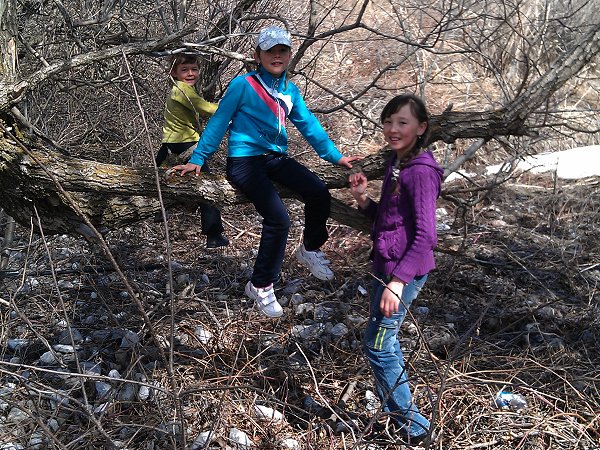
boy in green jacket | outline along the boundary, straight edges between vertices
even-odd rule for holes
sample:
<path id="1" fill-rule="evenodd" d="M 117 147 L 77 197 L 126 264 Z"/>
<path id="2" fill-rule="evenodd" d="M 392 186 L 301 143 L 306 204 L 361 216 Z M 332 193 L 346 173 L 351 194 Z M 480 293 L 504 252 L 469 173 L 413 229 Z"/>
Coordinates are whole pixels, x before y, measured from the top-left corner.
<path id="1" fill-rule="evenodd" d="M 162 144 L 155 158 L 157 167 L 161 165 L 170 153 L 178 155 L 184 154 L 187 160 L 199 141 L 200 116 L 209 117 L 217 110 L 218 104 L 206 101 L 196 90 L 195 85 L 199 78 L 199 64 L 197 58 L 193 55 L 180 54 L 173 58 L 170 65 L 170 75 L 173 81 L 173 85 L 169 96 L 167 100 L 164 114 L 163 135 Z M 219 209 L 207 203 L 200 203 L 202 233 L 207 236 L 206 248 L 214 248 L 227 246 L 229 241 L 223 234 L 224 230 Z M 211 173 L 206 163 L 201 170 L 206 173 Z"/>

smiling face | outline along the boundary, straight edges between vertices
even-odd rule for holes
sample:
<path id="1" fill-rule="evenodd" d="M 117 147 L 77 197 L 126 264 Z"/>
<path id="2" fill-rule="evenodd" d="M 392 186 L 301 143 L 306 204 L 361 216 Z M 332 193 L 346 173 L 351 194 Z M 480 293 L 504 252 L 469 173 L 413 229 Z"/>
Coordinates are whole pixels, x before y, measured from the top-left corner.
<path id="1" fill-rule="evenodd" d="M 268 73 L 277 78 L 281 76 L 287 68 L 291 60 L 291 48 L 285 45 L 279 44 L 267 50 L 262 50 L 258 48 L 255 53 L 255 59 Z"/>
<path id="2" fill-rule="evenodd" d="M 199 67 L 197 63 L 182 63 L 175 66 L 171 72 L 171 76 L 178 81 L 182 81 L 187 84 L 191 86 L 195 85 L 199 78 Z"/>
<path id="3" fill-rule="evenodd" d="M 391 149 L 400 157 L 406 152 L 411 150 L 417 142 L 417 138 L 425 132 L 427 128 L 427 122 L 420 122 L 414 114 L 410 104 L 405 104 L 394 113 L 383 120 L 383 133 L 386 141 Z"/>

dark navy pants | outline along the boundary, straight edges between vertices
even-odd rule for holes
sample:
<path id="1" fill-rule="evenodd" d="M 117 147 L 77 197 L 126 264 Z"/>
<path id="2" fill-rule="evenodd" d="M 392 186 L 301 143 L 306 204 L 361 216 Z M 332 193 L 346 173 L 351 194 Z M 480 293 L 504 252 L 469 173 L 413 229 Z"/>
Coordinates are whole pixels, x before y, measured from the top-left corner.
<path id="1" fill-rule="evenodd" d="M 263 219 L 260 243 L 251 281 L 255 287 L 265 287 L 278 280 L 284 258 L 290 222 L 288 212 L 273 182 L 275 182 L 289 189 L 299 196 L 305 202 L 305 227 L 303 235 L 305 249 L 310 250 L 317 250 L 325 243 L 328 237 L 326 223 L 330 210 L 331 196 L 324 182 L 307 168 L 292 158 L 276 153 L 269 153 L 264 155 L 247 157 L 227 157 L 227 175 L 232 184 L 247 196 Z"/>

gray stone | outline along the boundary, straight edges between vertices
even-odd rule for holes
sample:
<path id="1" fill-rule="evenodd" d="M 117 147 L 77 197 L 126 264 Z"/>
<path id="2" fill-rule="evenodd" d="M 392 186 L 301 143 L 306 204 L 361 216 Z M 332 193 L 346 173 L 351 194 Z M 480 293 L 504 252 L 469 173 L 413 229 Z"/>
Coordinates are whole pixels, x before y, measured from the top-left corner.
<path id="1" fill-rule="evenodd" d="M 6 422 L 16 424 L 23 422 L 29 419 L 29 417 L 27 413 L 17 407 L 12 407 L 10 410 L 6 419 Z"/>
<path id="2" fill-rule="evenodd" d="M 255 415 L 258 419 L 262 420 L 266 420 L 274 422 L 282 422 L 284 418 L 282 413 L 272 408 L 262 405 L 255 405 L 254 410 L 255 408 Z"/>
<path id="3" fill-rule="evenodd" d="M 123 336 L 120 346 L 122 348 L 129 348 L 133 347 L 138 344 L 140 340 L 139 336 L 135 332 L 128 330 L 127 329 L 125 333 Z"/>
<path id="4" fill-rule="evenodd" d="M 379 397 L 372 391 L 366 389 L 365 394 L 365 407 L 366 411 L 370 413 L 374 413 L 379 410 L 379 409 L 381 405 Z"/>
<path id="5" fill-rule="evenodd" d="M 321 305 L 316 305 L 314 309 L 314 319 L 318 321 L 325 321 L 330 319 L 334 316 L 335 312 L 336 311 L 332 308 Z"/>
<path id="6" fill-rule="evenodd" d="M 296 450 L 300 450 L 301 448 L 300 443 L 296 440 L 292 438 L 286 438 L 281 441 L 281 445 L 283 449 Z"/>
<path id="7" fill-rule="evenodd" d="M 292 335 L 297 338 L 304 340 L 312 340 L 319 339 L 321 335 L 325 332 L 325 324 L 319 324 L 305 325 L 301 324 L 299 325 L 295 325 L 292 329 Z"/>
<path id="8" fill-rule="evenodd" d="M 311 303 L 303 303 L 295 306 L 294 311 L 296 315 L 308 315 L 313 313 L 315 308 L 313 304 Z"/>
<path id="9" fill-rule="evenodd" d="M 177 271 L 182 270 L 184 266 L 180 263 L 176 261 L 171 261 L 171 268 L 173 271 Z"/>
<path id="10" fill-rule="evenodd" d="M 10 442 L 8 443 L 4 443 L 0 444 L 0 450 L 23 450 L 23 446 L 19 445 L 21 444 L 15 443 Z"/>
<path id="11" fill-rule="evenodd" d="M 55 432 L 60 428 L 60 425 L 57 419 L 52 418 L 48 420 L 47 425 L 49 429 Z"/>
<path id="12" fill-rule="evenodd" d="M 57 284 L 60 289 L 74 289 L 75 285 L 71 281 L 65 280 L 59 280 Z"/>
<path id="13" fill-rule="evenodd" d="M 231 428 L 229 434 L 229 440 L 240 448 L 245 449 L 251 448 L 253 444 L 251 440 L 246 433 L 236 428 Z"/>
<path id="14" fill-rule="evenodd" d="M 83 342 L 83 337 L 79 330 L 75 328 L 71 328 L 70 334 L 68 329 L 63 331 L 59 334 L 58 339 L 59 344 L 68 345 L 72 345 L 71 338 L 72 334 L 73 342 L 76 344 Z"/>
<path id="15" fill-rule="evenodd" d="M 130 402 L 134 400 L 135 396 L 135 388 L 133 384 L 131 383 L 126 383 L 119 389 L 118 393 L 117 398 L 122 401 L 126 402 Z"/>
<path id="16" fill-rule="evenodd" d="M 181 286 L 186 285 L 190 283 L 190 276 L 188 273 L 184 273 L 179 275 L 178 275 L 175 280 L 177 285 Z"/>
<path id="17" fill-rule="evenodd" d="M 284 287 L 282 291 L 284 295 L 296 294 L 301 288 L 303 283 L 303 279 L 294 279 L 290 281 L 284 286 Z"/>
<path id="18" fill-rule="evenodd" d="M 420 306 L 415 308 L 415 313 L 419 315 L 425 315 L 429 314 L 430 310 L 428 307 L 424 306 Z"/>
<path id="19" fill-rule="evenodd" d="M 98 317 L 93 315 L 91 315 L 86 317 L 82 320 L 82 324 L 85 325 L 95 325 L 98 321 Z"/>
<path id="20" fill-rule="evenodd" d="M 56 344 L 51 347 L 55 350 L 55 351 L 61 353 L 66 354 L 75 353 L 76 349 L 73 346 L 69 345 L 60 344 Z"/>
<path id="21" fill-rule="evenodd" d="M 292 306 L 296 306 L 305 303 L 306 300 L 305 300 L 304 296 L 298 293 L 295 293 L 291 296 L 290 303 Z"/>
<path id="22" fill-rule="evenodd" d="M 59 361 L 53 352 L 49 351 L 47 351 L 40 356 L 40 363 L 44 365 L 50 365 L 57 364 Z"/>
<path id="23" fill-rule="evenodd" d="M 27 339 L 23 339 L 18 338 L 14 339 L 8 339 L 6 344 L 8 349 L 14 352 L 16 351 L 20 351 L 24 349 L 31 344 L 31 341 Z"/>
<path id="24" fill-rule="evenodd" d="M 346 324 L 354 327 L 359 328 L 363 327 L 366 322 L 367 322 L 367 318 L 363 316 L 357 315 L 348 315 L 345 320 Z"/>
<path id="25" fill-rule="evenodd" d="M 96 395 L 97 399 L 103 399 L 107 397 L 111 389 L 111 385 L 108 383 L 100 381 L 98 381 L 94 383 L 96 391 Z"/>
<path id="26" fill-rule="evenodd" d="M 337 323 L 339 324 L 334 325 L 330 332 L 334 337 L 339 338 L 343 337 L 347 335 L 349 331 L 347 326 L 346 325 L 342 323 Z"/>
<path id="27" fill-rule="evenodd" d="M 59 390 L 60 391 L 50 393 L 49 398 L 50 396 L 50 404 L 52 408 L 52 409 L 56 410 L 57 409 L 61 406 L 65 406 L 69 405 L 69 399 L 65 391 Z"/>
<path id="28" fill-rule="evenodd" d="M 97 363 L 89 361 L 84 361 L 80 363 L 80 368 L 82 373 L 88 375 L 101 375 L 101 367 L 99 363 Z"/>
<path id="29" fill-rule="evenodd" d="M 140 401 L 146 401 L 150 398 L 151 394 L 151 391 L 149 387 L 145 385 L 140 385 L 138 391 L 137 396 Z"/>
<path id="30" fill-rule="evenodd" d="M 105 341 L 111 337 L 113 333 L 109 330 L 94 330 L 90 335 L 90 336 L 94 342 L 101 343 Z"/>

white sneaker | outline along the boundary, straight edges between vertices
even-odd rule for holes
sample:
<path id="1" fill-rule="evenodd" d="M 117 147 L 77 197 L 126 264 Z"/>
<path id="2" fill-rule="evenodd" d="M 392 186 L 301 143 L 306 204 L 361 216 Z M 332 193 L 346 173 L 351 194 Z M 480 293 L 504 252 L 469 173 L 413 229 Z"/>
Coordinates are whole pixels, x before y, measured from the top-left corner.
<path id="1" fill-rule="evenodd" d="M 255 288 L 250 280 L 245 287 L 245 294 L 255 301 L 262 313 L 269 317 L 274 318 L 281 317 L 283 314 L 282 306 L 278 302 L 274 293 L 273 285 L 263 288 Z"/>
<path id="2" fill-rule="evenodd" d="M 330 262 L 325 256 L 323 252 L 319 250 L 313 251 L 306 251 L 303 243 L 299 248 L 296 254 L 297 259 L 308 267 L 311 273 L 320 280 L 328 281 L 334 279 L 334 274 L 328 266 Z"/>

